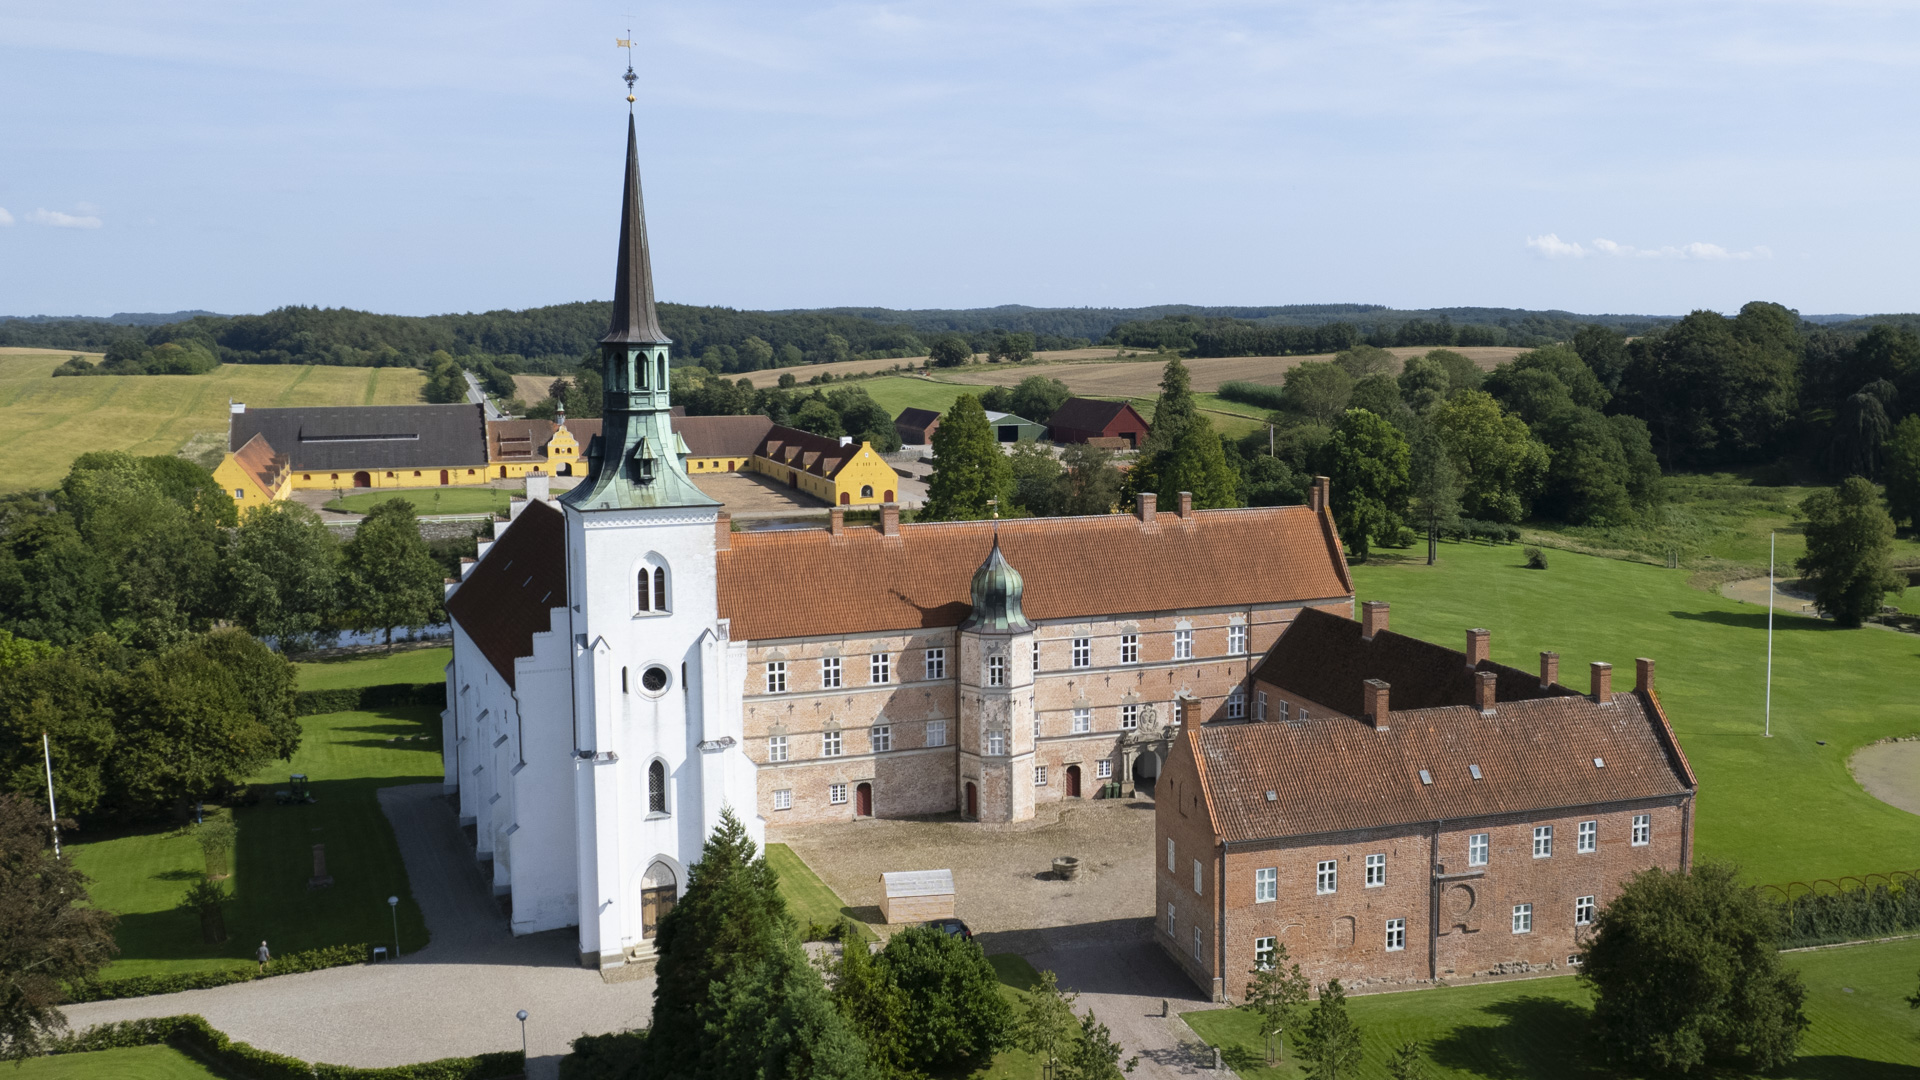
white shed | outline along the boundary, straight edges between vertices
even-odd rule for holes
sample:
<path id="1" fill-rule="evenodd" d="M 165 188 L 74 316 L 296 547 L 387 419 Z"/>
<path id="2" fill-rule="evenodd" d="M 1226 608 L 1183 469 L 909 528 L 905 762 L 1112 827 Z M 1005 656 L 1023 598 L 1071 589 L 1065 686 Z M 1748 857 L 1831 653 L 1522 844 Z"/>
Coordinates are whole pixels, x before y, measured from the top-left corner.
<path id="1" fill-rule="evenodd" d="M 948 869 L 885 873 L 881 875 L 883 888 L 880 906 L 885 921 L 891 924 L 926 922 L 930 920 L 955 917 L 955 893 L 952 870 Z"/>

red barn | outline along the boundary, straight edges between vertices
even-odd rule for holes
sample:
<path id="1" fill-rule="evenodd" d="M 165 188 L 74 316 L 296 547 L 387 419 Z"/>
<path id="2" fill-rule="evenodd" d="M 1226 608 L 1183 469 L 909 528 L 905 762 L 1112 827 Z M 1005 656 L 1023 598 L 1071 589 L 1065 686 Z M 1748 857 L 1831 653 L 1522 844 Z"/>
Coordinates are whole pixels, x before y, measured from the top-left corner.
<path id="1" fill-rule="evenodd" d="M 1065 401 L 1047 421 L 1050 437 L 1056 443 L 1084 443 L 1097 438 L 1113 438 L 1125 440 L 1127 446 L 1137 449 L 1142 445 L 1148 433 L 1148 424 L 1129 403 L 1079 398 L 1075 397 Z"/>

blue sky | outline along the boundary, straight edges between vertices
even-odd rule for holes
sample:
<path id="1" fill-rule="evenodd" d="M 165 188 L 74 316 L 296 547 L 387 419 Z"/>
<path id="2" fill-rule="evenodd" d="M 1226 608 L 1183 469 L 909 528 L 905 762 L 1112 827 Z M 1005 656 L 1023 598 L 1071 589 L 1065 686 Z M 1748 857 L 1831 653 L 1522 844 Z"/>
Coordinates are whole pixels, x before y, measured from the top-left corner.
<path id="1" fill-rule="evenodd" d="M 656 3 L 68 2 L 10 0 L 0 23 L 0 314 L 205 309 L 245 313 L 297 302 L 409 314 L 529 306 L 610 295 L 625 111 L 617 37 L 633 26 L 646 194 L 662 298 L 739 307 L 1379 303 L 1410 307 L 1466 304 L 1666 313 L 1772 298 L 1808 313 L 1920 310 L 1912 257 L 1920 239 L 1920 10 L 1910 3 L 1004 3 Z"/>

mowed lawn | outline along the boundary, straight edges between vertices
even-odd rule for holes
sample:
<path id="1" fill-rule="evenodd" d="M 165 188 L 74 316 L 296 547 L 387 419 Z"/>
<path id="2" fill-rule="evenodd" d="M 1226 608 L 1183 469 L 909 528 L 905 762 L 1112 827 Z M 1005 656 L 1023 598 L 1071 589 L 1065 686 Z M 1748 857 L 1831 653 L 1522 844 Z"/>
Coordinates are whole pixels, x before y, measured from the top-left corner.
<path id="1" fill-rule="evenodd" d="M 120 914 L 119 957 L 104 974 L 110 978 L 245 966 L 262 938 L 280 954 L 349 943 L 391 944 L 394 932 L 387 896 L 397 894 L 401 951 L 422 948 L 428 939 L 393 834 L 375 794 L 384 785 L 438 781 L 442 776 L 438 711 L 424 706 L 304 717 L 304 742 L 291 763 L 275 763 L 251 779 L 265 788 L 259 804 L 233 811 L 239 832 L 225 913 L 229 938 L 223 945 L 202 942 L 197 915 L 176 905 L 205 868 L 202 853 L 189 835 L 172 829 L 153 829 L 71 844 L 75 863 L 92 878 L 92 902 Z M 340 665 L 302 665 L 302 688 L 314 689 L 312 669 L 331 686 L 430 680 L 408 677 L 445 665 L 446 650 L 423 650 Z M 308 775 L 316 803 L 277 806 L 272 792 L 286 787 L 291 772 Z M 325 844 L 331 887 L 309 890 L 314 844 Z"/>
<path id="2" fill-rule="evenodd" d="M 411 502 L 419 515 L 507 513 L 510 500 L 517 492 L 486 487 L 466 487 L 451 486 L 370 492 L 329 500 L 325 509 L 353 513 L 366 514 L 379 504 L 398 498 Z"/>
<path id="3" fill-rule="evenodd" d="M 1562 682 L 1584 689 L 1591 660 L 1612 663 L 1616 690 L 1632 689 L 1636 656 L 1657 661 L 1657 691 L 1700 781 L 1696 831 L 1698 859 L 1735 861 L 1756 884 L 1913 868 L 1920 860 L 1920 818 L 1866 795 L 1845 764 L 1853 750 L 1886 737 L 1920 733 L 1920 638 L 1878 628 L 1841 630 L 1821 620 L 1781 615 L 1776 622 L 1772 738 L 1763 738 L 1767 632 L 1766 610 L 1687 586 L 1688 571 L 1554 551 L 1547 571 L 1525 570 L 1521 546 L 1445 543 L 1433 568 L 1419 558 L 1354 566 L 1358 599 L 1389 601 L 1393 629 L 1460 649 L 1467 627 L 1488 627 L 1495 660 L 1536 671 L 1541 649 L 1560 652 Z"/>
<path id="4" fill-rule="evenodd" d="M 0 491 L 48 488 L 58 483 L 79 453 L 95 450 L 122 450 L 141 455 L 171 454 L 198 435 L 222 446 L 230 398 L 255 406 L 308 406 L 419 403 L 424 374 L 413 369 L 259 365 L 224 365 L 209 373 L 191 376 L 96 376 L 51 378 L 49 373 L 73 353 L 50 351 L 0 353 Z"/>
<path id="5" fill-rule="evenodd" d="M 222 1076 L 185 1053 L 166 1045 L 152 1045 L 82 1053 L 30 1058 L 8 1067 L 7 1074 L 20 1080 L 202 1080 L 211 1080 Z"/>
<path id="6" fill-rule="evenodd" d="M 1349 1012 L 1363 1034 L 1365 1062 L 1355 1076 L 1381 1076 L 1389 1052 L 1408 1041 L 1420 1042 L 1438 1080 L 1611 1080 L 1622 1075 L 1602 1065 L 1588 1037 L 1592 994 L 1573 977 L 1562 977 L 1349 998 Z M 1810 1022 L 1797 1063 L 1769 1076 L 1797 1080 L 1910 1080 L 1920 1072 L 1920 1015 L 1906 1005 L 1920 967 L 1920 939 L 1787 954 L 1784 963 L 1799 972 L 1808 991 L 1805 1010 Z M 1241 1010 L 1201 1010 L 1182 1016 L 1203 1039 L 1222 1048 L 1224 1060 L 1247 1080 L 1289 1080 L 1299 1076 L 1290 1047 L 1280 1068 L 1267 1068 L 1255 1016 Z"/>
<path id="7" fill-rule="evenodd" d="M 445 680 L 444 668 L 451 658 L 451 648 L 438 647 L 397 651 L 347 658 L 296 663 L 296 689 L 301 690 L 317 690 L 404 683 L 439 683 Z"/>

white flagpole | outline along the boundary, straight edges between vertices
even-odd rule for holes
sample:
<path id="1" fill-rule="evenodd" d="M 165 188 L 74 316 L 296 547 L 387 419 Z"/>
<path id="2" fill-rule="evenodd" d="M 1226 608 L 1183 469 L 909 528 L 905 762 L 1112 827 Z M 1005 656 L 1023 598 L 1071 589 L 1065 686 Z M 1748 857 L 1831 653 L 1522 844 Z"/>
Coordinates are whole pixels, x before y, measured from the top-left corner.
<path id="1" fill-rule="evenodd" d="M 1774 580 L 1775 570 L 1775 534 L 1770 533 L 1769 605 L 1768 616 L 1768 636 L 1765 725 L 1764 737 L 1770 737 L 1771 675 L 1773 663 Z"/>
<path id="2" fill-rule="evenodd" d="M 48 789 L 50 820 L 52 825 L 52 832 L 54 853 L 57 859 L 60 853 L 58 830 L 50 756 L 50 746 L 47 733 L 43 730 L 43 754 L 45 763 Z"/>

